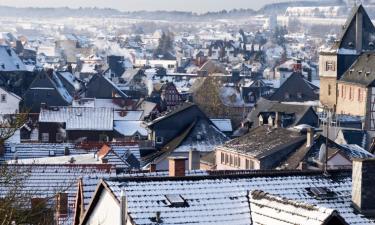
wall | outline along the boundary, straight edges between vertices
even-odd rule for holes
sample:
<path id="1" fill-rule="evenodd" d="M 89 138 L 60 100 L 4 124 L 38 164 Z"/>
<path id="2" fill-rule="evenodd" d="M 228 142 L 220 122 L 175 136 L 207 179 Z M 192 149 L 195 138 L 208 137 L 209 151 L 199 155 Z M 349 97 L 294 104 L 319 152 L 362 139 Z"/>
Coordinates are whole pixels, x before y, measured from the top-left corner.
<path id="1" fill-rule="evenodd" d="M 101 194 L 96 206 L 93 210 L 91 214 L 86 223 L 88 225 L 112 225 L 121 224 L 120 213 L 120 207 L 117 201 L 110 195 L 108 191 L 104 189 Z"/>
<path id="2" fill-rule="evenodd" d="M 335 55 L 329 54 L 325 55 L 324 53 L 319 55 L 319 65 L 320 87 L 320 102 L 324 105 L 326 105 L 333 108 L 336 103 L 336 97 L 337 89 L 336 85 L 337 77 L 337 56 Z M 326 70 L 326 62 L 329 61 L 334 62 L 333 65 L 334 70 Z M 330 86 L 330 94 L 329 91 L 329 84 Z"/>
<path id="3" fill-rule="evenodd" d="M 240 154 L 238 153 L 230 152 L 220 149 L 216 149 L 216 170 L 246 170 L 253 169 L 257 170 L 260 169 L 260 165 L 258 160 L 245 155 Z M 239 167 L 237 163 L 236 167 L 233 161 L 233 164 L 229 163 L 222 163 L 221 156 L 223 155 L 220 153 L 228 154 L 228 156 L 229 158 L 231 154 L 234 160 L 237 156 L 240 160 Z M 252 161 L 254 166 L 253 168 L 246 168 L 246 160 Z"/>
<path id="4" fill-rule="evenodd" d="M 363 87 L 345 83 L 338 83 L 338 88 L 337 105 L 336 112 L 340 114 L 347 114 L 357 116 L 365 116 L 366 114 L 366 105 L 368 93 L 368 89 Z M 361 90 L 361 97 L 362 98 L 358 99 L 359 95 L 358 90 Z M 350 99 L 350 89 L 352 90 L 351 93 L 352 97 Z"/>
<path id="5" fill-rule="evenodd" d="M 5 102 L 1 102 L 1 98 L 0 101 L 0 114 L 13 114 L 19 111 L 19 104 L 20 100 L 14 96 L 5 91 L 1 88 L 0 89 L 0 97 L 4 94 L 6 95 L 6 100 Z"/>

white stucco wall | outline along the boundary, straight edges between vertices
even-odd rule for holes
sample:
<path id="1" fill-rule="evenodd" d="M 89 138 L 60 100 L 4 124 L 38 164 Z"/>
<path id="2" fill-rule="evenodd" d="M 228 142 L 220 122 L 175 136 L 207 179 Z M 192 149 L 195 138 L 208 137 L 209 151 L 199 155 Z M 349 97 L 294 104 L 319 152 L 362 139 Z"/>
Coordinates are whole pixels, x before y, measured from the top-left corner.
<path id="1" fill-rule="evenodd" d="M 0 114 L 13 114 L 17 112 L 18 112 L 20 99 L 11 94 L 10 94 L 2 89 L 1 87 L 0 90 L 0 96 L 4 94 L 5 96 L 6 94 L 6 100 L 7 101 L 3 102 L 1 100 L 0 98 Z"/>
<path id="2" fill-rule="evenodd" d="M 120 213 L 120 207 L 116 200 L 113 197 L 107 190 L 103 190 L 103 191 L 100 196 L 100 198 L 96 206 L 92 212 L 90 218 L 87 220 L 86 225 L 119 225 L 121 224 Z"/>

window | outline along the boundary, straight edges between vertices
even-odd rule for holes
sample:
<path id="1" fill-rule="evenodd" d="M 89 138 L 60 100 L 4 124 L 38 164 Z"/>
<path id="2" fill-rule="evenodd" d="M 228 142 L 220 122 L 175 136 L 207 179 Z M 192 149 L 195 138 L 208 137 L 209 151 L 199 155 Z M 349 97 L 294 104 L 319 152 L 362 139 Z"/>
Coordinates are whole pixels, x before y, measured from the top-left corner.
<path id="1" fill-rule="evenodd" d="M 237 164 L 238 160 L 236 156 L 234 156 L 234 166 L 237 167 Z"/>
<path id="2" fill-rule="evenodd" d="M 344 98 L 344 86 L 342 84 L 341 89 L 341 97 Z"/>
<path id="3" fill-rule="evenodd" d="M 229 158 L 227 153 L 226 155 L 225 153 L 225 164 L 228 164 L 229 160 L 228 158 Z"/>
<path id="4" fill-rule="evenodd" d="M 241 159 L 242 158 L 238 157 L 238 161 L 237 164 L 239 168 L 241 165 Z"/>
<path id="5" fill-rule="evenodd" d="M 1 94 L 1 101 L 0 99 L 1 103 L 6 103 L 6 99 L 7 101 L 6 96 L 7 98 L 6 94 Z"/>
<path id="6" fill-rule="evenodd" d="M 331 90 L 332 88 L 330 84 L 328 86 L 328 95 L 330 96 L 331 95 L 331 91 L 333 90 Z"/>
<path id="7" fill-rule="evenodd" d="M 353 98 L 352 91 L 352 87 L 349 87 L 349 99 L 352 100 Z"/>
<path id="8" fill-rule="evenodd" d="M 225 157 L 224 153 L 221 152 L 221 163 L 224 164 L 225 162 Z"/>
<path id="9" fill-rule="evenodd" d="M 335 71 L 335 65 L 334 61 L 327 61 L 326 64 L 326 71 Z"/>
<path id="10" fill-rule="evenodd" d="M 362 93 L 360 87 L 358 90 L 358 101 L 361 102 L 362 102 Z"/>
<path id="11" fill-rule="evenodd" d="M 157 145 L 158 144 L 162 144 L 163 142 L 163 137 L 157 137 L 156 140 Z"/>
<path id="12" fill-rule="evenodd" d="M 230 155 L 230 165 L 233 165 L 233 157 L 234 156 Z"/>
<path id="13" fill-rule="evenodd" d="M 42 137 L 40 138 L 42 138 L 42 142 L 49 142 L 49 133 L 42 133 Z"/>
<path id="14" fill-rule="evenodd" d="M 254 169 L 255 168 L 254 163 L 252 160 L 248 159 L 246 159 L 246 163 L 245 168 L 248 169 Z"/>
<path id="15" fill-rule="evenodd" d="M 250 169 L 250 160 L 248 159 L 246 159 L 245 166 L 246 169 Z"/>

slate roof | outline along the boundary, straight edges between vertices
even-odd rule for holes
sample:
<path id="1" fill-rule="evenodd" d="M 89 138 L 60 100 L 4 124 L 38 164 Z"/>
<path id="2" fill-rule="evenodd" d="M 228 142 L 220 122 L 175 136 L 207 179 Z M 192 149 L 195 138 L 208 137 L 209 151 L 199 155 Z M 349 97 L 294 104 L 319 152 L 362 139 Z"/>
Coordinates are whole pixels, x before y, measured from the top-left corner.
<path id="1" fill-rule="evenodd" d="M 263 112 L 277 112 L 289 114 L 293 114 L 295 118 L 293 122 L 293 123 L 289 125 L 292 126 L 300 125 L 301 122 L 300 122 L 303 117 L 308 111 L 309 109 L 313 110 L 311 106 L 307 105 L 303 105 L 287 104 L 274 101 L 270 101 L 266 99 L 262 98 L 256 103 L 256 105 L 250 112 L 247 116 L 247 120 L 253 123 L 253 127 L 255 127 L 259 125 L 259 114 Z M 318 120 L 318 116 L 316 116 L 316 120 Z"/>
<path id="2" fill-rule="evenodd" d="M 298 132 L 293 130 L 281 128 L 275 128 L 267 126 L 261 126 L 252 130 L 247 134 L 241 137 L 233 139 L 227 142 L 223 145 L 217 148 L 220 149 L 245 154 L 255 158 L 262 158 L 278 151 L 282 148 L 288 145 L 303 142 L 306 140 L 306 136 L 302 135 Z"/>
<path id="3" fill-rule="evenodd" d="M 316 134 L 314 137 L 314 142 L 311 147 L 306 147 L 306 144 L 303 145 L 288 157 L 285 161 L 280 164 L 283 169 L 296 169 L 301 161 L 306 161 L 310 158 L 317 160 L 319 159 L 319 154 L 322 143 L 326 144 L 326 137 L 320 134 Z M 328 139 L 328 151 L 331 153 L 339 152 L 349 159 L 351 160 L 355 158 L 371 158 L 375 156 L 360 147 L 357 148 L 352 146 L 346 145 L 340 145 L 336 143 L 330 139 Z"/>
<path id="4" fill-rule="evenodd" d="M 355 144 L 364 148 L 366 144 L 366 132 L 363 130 L 345 129 L 341 129 L 342 134 L 346 141 L 348 145 L 353 145 Z"/>
<path id="5" fill-rule="evenodd" d="M 92 194 L 95 190 L 96 185 L 100 179 L 105 177 L 114 176 L 115 172 L 111 165 L 79 165 L 71 164 L 49 165 L 24 165 L 9 165 L 9 171 L 18 171 L 18 173 L 22 178 L 23 191 L 32 197 L 44 198 L 48 198 L 51 205 L 54 203 L 55 195 L 59 192 L 64 192 L 68 194 L 68 216 L 65 218 L 60 218 L 59 225 L 71 225 L 73 220 L 75 203 L 78 184 L 78 179 L 81 178 L 84 183 L 88 184 L 90 183 L 94 185 L 86 187 L 85 204 L 87 204 Z M 3 196 L 11 190 L 11 185 L 7 187 L 4 183 L 0 182 L 0 196 Z"/>
<path id="6" fill-rule="evenodd" d="M 211 120 L 218 129 L 223 132 L 232 132 L 233 130 L 232 124 L 230 119 L 211 119 Z"/>
<path id="7" fill-rule="evenodd" d="M 374 62 L 375 58 L 375 53 L 363 53 L 365 54 L 361 54 L 358 58 L 349 68 L 343 75 L 339 81 L 339 82 L 352 83 L 367 87 L 368 86 L 372 86 L 374 85 L 375 75 L 375 66 L 373 62 Z"/>
<path id="8" fill-rule="evenodd" d="M 19 57 L 11 47 L 3 45 L 0 45 L 0 71 L 10 72 L 11 71 L 27 71 L 27 68 Z"/>
<path id="9" fill-rule="evenodd" d="M 152 178 L 104 179 L 105 183 L 119 200 L 121 191 L 125 191 L 127 199 L 127 209 L 132 220 L 137 224 L 157 224 L 152 221 L 156 212 L 161 212 L 161 220 L 160 225 L 167 224 L 202 224 L 209 225 L 223 224 L 250 225 L 255 218 L 258 211 L 253 212 L 249 205 L 248 192 L 260 189 L 271 194 L 294 201 L 302 202 L 313 205 L 322 209 L 326 208 L 336 210 L 345 220 L 349 224 L 375 224 L 375 221 L 355 212 L 351 205 L 351 195 L 352 185 L 351 173 L 344 171 L 338 172 L 331 171 L 331 176 L 327 177 L 318 172 L 265 172 L 259 171 L 254 173 L 248 172 L 236 175 L 199 176 L 179 178 L 175 177 L 164 178 L 158 177 Z M 325 187 L 336 194 L 328 198 L 315 198 L 308 189 L 312 187 Z M 187 203 L 182 207 L 171 207 L 166 202 L 166 195 L 180 195 Z"/>
<path id="10" fill-rule="evenodd" d="M 375 33 L 375 28 L 372 23 L 370 18 L 367 13 L 362 4 L 360 4 L 353 7 L 350 14 L 345 23 L 343 27 L 343 30 L 339 38 L 332 47 L 331 49 L 333 50 L 337 50 L 341 48 L 346 49 L 348 48 L 348 45 L 347 40 L 350 40 L 349 36 L 351 36 L 355 35 L 356 29 L 356 18 L 358 13 L 361 12 L 363 16 L 363 30 L 367 32 L 363 32 L 362 41 L 365 46 L 366 50 L 369 43 L 365 43 L 372 39 L 372 35 Z"/>
<path id="11" fill-rule="evenodd" d="M 114 115 L 113 113 L 113 109 L 109 108 L 91 108 L 77 107 L 79 108 L 71 107 L 55 107 L 51 109 L 41 109 L 39 116 L 39 122 L 54 123 L 66 123 L 66 130 L 83 130 L 112 131 L 113 129 L 113 119 Z"/>
<path id="12" fill-rule="evenodd" d="M 314 85 L 310 82 L 305 79 L 302 74 L 294 72 L 288 78 L 268 99 L 272 101 L 289 102 L 299 102 L 314 101 L 319 100 L 319 88 Z M 288 97 L 285 96 L 288 94 Z"/>

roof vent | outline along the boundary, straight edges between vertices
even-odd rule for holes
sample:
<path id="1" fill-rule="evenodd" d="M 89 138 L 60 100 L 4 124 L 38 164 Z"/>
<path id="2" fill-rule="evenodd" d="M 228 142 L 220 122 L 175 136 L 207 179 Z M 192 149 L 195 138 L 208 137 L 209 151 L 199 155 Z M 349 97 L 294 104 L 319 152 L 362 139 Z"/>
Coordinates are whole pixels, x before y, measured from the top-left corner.
<path id="1" fill-rule="evenodd" d="M 183 207 L 187 206 L 187 204 L 185 200 L 181 195 L 171 194 L 169 195 L 165 195 L 165 197 L 167 201 L 166 201 L 168 206 L 173 207 Z"/>
<path id="2" fill-rule="evenodd" d="M 348 43 L 349 47 L 354 47 L 354 46 L 353 42 L 350 42 Z"/>
<path id="3" fill-rule="evenodd" d="M 55 156 L 55 151 L 54 150 L 50 150 L 49 152 L 49 156 Z"/>
<path id="4" fill-rule="evenodd" d="M 370 75 L 370 72 L 368 71 L 365 73 L 366 77 Z"/>
<path id="5" fill-rule="evenodd" d="M 82 112 L 78 111 L 77 113 L 76 111 L 76 116 L 82 116 Z"/>
<path id="6" fill-rule="evenodd" d="M 16 146 L 11 146 L 11 151 L 12 153 L 16 152 Z"/>

